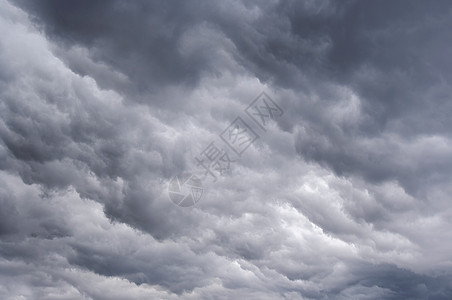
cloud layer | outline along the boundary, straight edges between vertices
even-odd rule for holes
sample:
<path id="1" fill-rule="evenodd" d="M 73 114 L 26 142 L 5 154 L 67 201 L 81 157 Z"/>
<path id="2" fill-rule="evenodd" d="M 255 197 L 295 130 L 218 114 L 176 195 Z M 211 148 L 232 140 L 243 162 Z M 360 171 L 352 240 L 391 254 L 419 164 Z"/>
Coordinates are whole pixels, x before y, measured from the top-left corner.
<path id="1" fill-rule="evenodd" d="M 451 92 L 450 34 L 452 6 L 448 1 L 230 1 L 149 2 L 145 1 L 0 1 L 0 8 L 0 206 L 0 299 L 451 299 L 452 291 L 450 177 L 452 173 Z M 212 140 L 225 147 L 218 135 L 239 115 L 260 135 L 241 157 L 234 156 L 231 170 L 212 184 L 204 180 L 206 196 L 192 208 L 179 208 L 168 199 L 167 186 L 173 175 L 197 169 L 195 158 Z M 263 132 L 243 111 L 264 90 L 285 112 Z"/>

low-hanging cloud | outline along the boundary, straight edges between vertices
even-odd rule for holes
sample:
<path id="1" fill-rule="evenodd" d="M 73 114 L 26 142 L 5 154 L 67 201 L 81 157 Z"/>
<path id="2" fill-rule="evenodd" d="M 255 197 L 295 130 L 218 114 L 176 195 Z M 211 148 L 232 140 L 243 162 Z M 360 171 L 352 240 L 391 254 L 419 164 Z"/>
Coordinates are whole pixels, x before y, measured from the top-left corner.
<path id="1" fill-rule="evenodd" d="M 446 1 L 388 1 L 370 2 L 348 1 L 186 1 L 182 2 L 112 1 L 4 1 L 0 1 L 0 117 L 0 298 L 5 299 L 155 299 L 450 299 L 452 295 L 450 259 L 451 241 L 450 183 L 452 144 L 449 128 L 451 67 L 448 58 L 451 5 Z M 206 196 L 193 207 L 183 208 L 171 204 L 166 189 L 170 177 L 195 167 L 194 158 L 238 116 L 245 116 L 244 109 L 263 90 L 285 111 L 233 164 L 231 172 L 206 189 Z"/>

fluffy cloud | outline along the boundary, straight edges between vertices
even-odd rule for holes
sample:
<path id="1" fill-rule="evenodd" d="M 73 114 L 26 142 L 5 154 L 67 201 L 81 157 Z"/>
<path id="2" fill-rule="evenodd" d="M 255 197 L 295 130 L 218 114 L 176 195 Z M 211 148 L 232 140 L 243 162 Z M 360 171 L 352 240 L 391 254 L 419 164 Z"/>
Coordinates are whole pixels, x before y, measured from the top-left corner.
<path id="1" fill-rule="evenodd" d="M 0 24 L 3 34 L 0 44 L 0 295 L 2 299 L 215 299 L 448 299 L 452 296 L 450 254 L 452 246 L 449 202 L 452 147 L 449 118 L 450 64 L 447 59 L 451 4 L 439 1 L 434 4 L 418 1 L 364 3 L 355 1 L 221 2 L 186 1 L 181 3 L 110 1 L 5 1 L 0 2 Z M 283 108 L 285 114 L 264 131 L 251 124 L 260 137 L 240 158 L 235 156 L 231 171 L 212 185 L 205 181 L 206 196 L 192 208 L 173 206 L 166 192 L 171 176 L 198 168 L 193 158 L 212 141 L 221 142 L 218 136 L 238 115 L 250 122 L 243 110 L 263 90 Z"/>

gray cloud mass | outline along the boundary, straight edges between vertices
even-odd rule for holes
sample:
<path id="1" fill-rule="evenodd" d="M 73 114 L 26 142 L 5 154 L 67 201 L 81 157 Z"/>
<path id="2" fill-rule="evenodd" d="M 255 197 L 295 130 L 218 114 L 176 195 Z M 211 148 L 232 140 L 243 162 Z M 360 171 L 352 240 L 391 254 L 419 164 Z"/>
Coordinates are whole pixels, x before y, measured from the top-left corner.
<path id="1" fill-rule="evenodd" d="M 115 1 L 0 0 L 0 251 L 0 299 L 452 299 L 452 184 L 452 101 L 452 61 L 449 57 L 452 45 L 452 3 L 448 1 L 331 1 L 241 1 Z M 168 197 L 168 184 L 175 175 L 197 169 L 195 158 L 212 141 L 227 148 L 218 135 L 240 115 L 260 137 L 239 157 L 232 152 L 231 169 L 212 184 L 203 179 L 205 196 L 195 205 L 187 208 L 174 205 Z M 262 131 L 243 111 L 262 91 L 268 94 L 285 111 Z"/>

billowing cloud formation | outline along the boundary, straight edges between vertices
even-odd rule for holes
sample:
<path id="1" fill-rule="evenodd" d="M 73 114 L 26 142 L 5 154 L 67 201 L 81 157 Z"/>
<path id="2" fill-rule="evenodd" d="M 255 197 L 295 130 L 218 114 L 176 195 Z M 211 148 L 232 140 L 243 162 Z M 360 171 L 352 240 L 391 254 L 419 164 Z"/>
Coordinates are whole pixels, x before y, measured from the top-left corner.
<path id="1" fill-rule="evenodd" d="M 452 70 L 449 55 L 452 5 L 446 1 L 364 1 L 186 1 L 182 2 L 114 1 L 1 1 L 0 6 L 0 117 L 0 298 L 5 299 L 422 299 L 448 299 L 452 298 L 450 181 L 452 149 L 449 93 Z M 222 142 L 218 136 L 238 115 L 247 120 L 243 110 L 263 90 L 282 107 L 284 115 L 264 131 L 253 125 L 260 138 L 240 157 L 235 156 L 230 172 L 208 187 L 204 198 L 192 208 L 182 208 L 171 204 L 166 190 L 171 176 L 196 168 L 194 157 L 212 141 Z"/>

